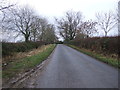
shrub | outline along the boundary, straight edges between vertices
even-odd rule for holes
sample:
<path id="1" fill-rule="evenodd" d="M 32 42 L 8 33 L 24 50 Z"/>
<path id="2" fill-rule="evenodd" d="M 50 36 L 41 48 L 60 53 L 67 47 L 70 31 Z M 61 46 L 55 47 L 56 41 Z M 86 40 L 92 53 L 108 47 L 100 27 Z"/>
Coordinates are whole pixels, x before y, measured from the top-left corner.
<path id="1" fill-rule="evenodd" d="M 9 55 L 11 55 L 15 52 L 25 52 L 30 50 L 34 48 L 38 48 L 40 46 L 45 44 L 45 42 L 37 41 L 39 42 L 31 42 L 25 43 L 27 42 L 16 43 L 12 43 L 2 42 L 2 55 L 3 57 Z"/>
<path id="2" fill-rule="evenodd" d="M 76 40 L 74 40 L 67 42 L 67 44 L 71 44 L 79 47 L 82 48 L 90 49 L 97 52 L 101 52 L 105 54 L 118 54 L 118 50 L 119 52 L 118 47 L 118 39 L 120 39 L 120 36 L 116 37 L 98 37 L 88 38 Z"/>

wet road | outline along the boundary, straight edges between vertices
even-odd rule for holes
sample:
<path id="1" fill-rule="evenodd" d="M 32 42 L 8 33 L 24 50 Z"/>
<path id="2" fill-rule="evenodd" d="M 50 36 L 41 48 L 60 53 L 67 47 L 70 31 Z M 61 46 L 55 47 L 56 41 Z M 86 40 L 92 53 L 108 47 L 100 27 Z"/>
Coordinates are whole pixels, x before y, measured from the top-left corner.
<path id="1" fill-rule="evenodd" d="M 45 66 L 43 71 L 41 73 L 37 78 L 36 83 L 36 88 L 117 88 L 118 86 L 118 73 L 117 69 L 110 66 L 95 59 L 77 51 L 67 46 L 63 45 L 57 45 L 57 46 L 52 56 L 51 57 L 49 62 L 48 65 Z"/>

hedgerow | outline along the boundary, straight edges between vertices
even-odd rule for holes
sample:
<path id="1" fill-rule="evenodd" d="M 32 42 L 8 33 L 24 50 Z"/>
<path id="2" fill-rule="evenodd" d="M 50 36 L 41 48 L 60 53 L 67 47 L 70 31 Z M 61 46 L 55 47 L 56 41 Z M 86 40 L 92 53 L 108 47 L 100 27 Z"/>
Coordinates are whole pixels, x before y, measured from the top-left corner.
<path id="1" fill-rule="evenodd" d="M 84 48 L 89 49 L 93 51 L 100 52 L 101 54 L 101 52 L 105 54 L 118 54 L 119 52 L 119 44 L 118 40 L 120 40 L 120 36 L 118 37 L 97 37 L 87 38 L 74 40 L 67 42 L 67 44 L 71 44 L 81 48 Z"/>
<path id="2" fill-rule="evenodd" d="M 37 42 L 29 42 L 25 43 L 27 42 L 16 43 L 2 42 L 2 56 L 5 57 L 3 56 L 13 55 L 13 53 L 18 52 L 25 52 L 35 48 L 39 48 L 38 47 L 43 45 L 47 43 L 43 42 L 39 42 L 41 41 Z"/>

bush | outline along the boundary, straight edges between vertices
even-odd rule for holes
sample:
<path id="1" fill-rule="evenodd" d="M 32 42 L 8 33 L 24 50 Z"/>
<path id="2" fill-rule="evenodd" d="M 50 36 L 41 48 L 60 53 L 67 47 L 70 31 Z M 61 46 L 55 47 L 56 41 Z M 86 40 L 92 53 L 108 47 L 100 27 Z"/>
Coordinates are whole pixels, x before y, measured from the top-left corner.
<path id="1" fill-rule="evenodd" d="M 119 47 L 118 43 L 118 39 L 120 39 L 120 35 L 119 37 L 98 37 L 88 38 L 76 40 L 74 40 L 67 42 L 67 44 L 71 44 L 81 48 L 91 49 L 92 51 L 101 52 L 105 54 L 118 54 L 118 45 Z"/>
<path id="2" fill-rule="evenodd" d="M 12 43 L 2 42 L 2 55 L 3 57 L 9 55 L 11 55 L 15 52 L 25 52 L 30 50 L 34 48 L 38 48 L 40 46 L 45 44 L 45 42 L 39 42 L 41 41 L 37 42 L 31 42 L 25 43 L 27 42 L 16 43 Z"/>

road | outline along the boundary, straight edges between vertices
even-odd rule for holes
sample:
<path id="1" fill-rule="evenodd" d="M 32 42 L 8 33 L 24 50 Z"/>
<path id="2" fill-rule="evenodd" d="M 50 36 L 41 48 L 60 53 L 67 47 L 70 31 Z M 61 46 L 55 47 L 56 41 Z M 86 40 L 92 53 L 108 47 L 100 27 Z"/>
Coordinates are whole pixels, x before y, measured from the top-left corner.
<path id="1" fill-rule="evenodd" d="M 57 46 L 52 56 L 51 57 L 49 62 L 48 65 L 46 65 L 39 76 L 37 76 L 36 85 L 35 87 L 38 88 L 117 88 L 118 86 L 118 71 L 117 69 L 95 59 L 91 57 L 77 51 L 67 46 L 63 45 L 57 45 Z"/>

